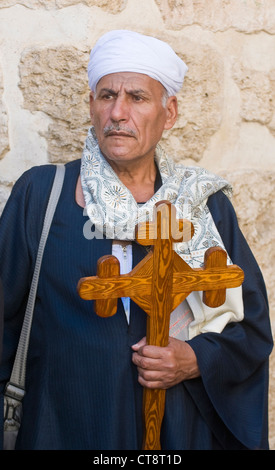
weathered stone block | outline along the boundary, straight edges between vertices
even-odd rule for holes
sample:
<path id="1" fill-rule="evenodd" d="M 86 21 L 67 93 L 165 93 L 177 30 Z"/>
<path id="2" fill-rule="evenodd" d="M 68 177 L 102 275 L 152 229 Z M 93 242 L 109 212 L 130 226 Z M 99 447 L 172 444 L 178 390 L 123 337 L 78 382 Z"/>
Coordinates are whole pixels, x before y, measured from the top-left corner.
<path id="1" fill-rule="evenodd" d="M 253 121 L 258 122 L 264 125 L 271 123 L 275 110 L 275 103 L 274 99 L 275 89 L 275 79 L 272 84 L 271 78 L 273 78 L 274 73 L 269 74 L 254 70 L 245 69 L 241 66 L 237 66 L 233 72 L 233 76 L 241 91 L 241 99 L 242 101 L 240 114 L 243 119 L 247 121 Z"/>
<path id="2" fill-rule="evenodd" d="M 275 33 L 275 2 L 272 0 L 213 0 L 206 2 L 203 0 L 155 0 L 167 28 L 179 30 L 188 25 L 197 24 L 203 28 L 215 31 L 224 31 L 230 28 L 243 32 L 248 33 L 263 31 L 273 34 Z"/>
<path id="3" fill-rule="evenodd" d="M 0 183 L 0 217 L 10 194 L 12 186 L 12 184 L 4 184 Z"/>
<path id="4" fill-rule="evenodd" d="M 90 6 L 88 7 L 96 6 L 104 10 L 115 14 L 120 12 L 126 7 L 127 1 L 123 0 L 66 0 L 5 0 L 1 0 L 0 5 L 0 9 L 10 7 L 17 5 L 25 6 L 28 8 L 35 9 L 42 8 L 47 10 L 54 9 L 58 9 L 74 5 L 80 4 Z"/>
<path id="5" fill-rule="evenodd" d="M 50 9 L 55 7 L 56 0 L 6 0 L 2 0 L 0 3 L 0 9 L 3 8 L 11 7 L 17 5 L 21 5 L 31 9 L 42 8 Z"/>
<path id="6" fill-rule="evenodd" d="M 198 162 L 202 157 L 211 136 L 219 129 L 222 117 L 223 109 L 223 82 L 224 72 L 223 61 L 220 55 L 210 47 L 195 43 L 190 41 L 186 38 L 182 38 L 184 55 L 178 51 L 179 56 L 181 56 L 186 63 L 189 69 L 184 81 L 183 87 L 181 91 L 178 95 L 178 105 L 179 115 L 178 120 L 173 129 L 164 134 L 163 143 L 166 150 L 177 161 L 190 158 Z"/>
<path id="7" fill-rule="evenodd" d="M 121 12 L 125 8 L 127 4 L 127 0 L 72 0 L 56 0 L 56 6 L 59 8 L 67 7 L 68 6 L 75 5 L 80 3 L 89 6 L 95 6 L 99 7 L 108 12 L 113 13 L 117 13 Z"/>
<path id="8" fill-rule="evenodd" d="M 60 47 L 56 49 L 33 49 L 25 51 L 21 57 L 20 70 L 20 85 L 24 98 L 24 106 L 32 112 L 41 111 L 47 114 L 52 120 L 46 133 L 40 132 L 47 139 L 48 145 L 49 160 L 53 162 L 72 160 L 81 157 L 85 137 L 90 124 L 89 107 L 89 91 L 87 81 L 87 74 L 88 52 L 83 52 L 75 48 Z"/>
<path id="9" fill-rule="evenodd" d="M 269 121 L 268 126 L 269 129 L 273 136 L 275 137 L 275 70 L 271 70 L 269 74 L 269 76 L 271 91 L 269 99 L 270 101 L 270 106 L 272 106 L 273 112 L 272 119 Z"/>
<path id="10" fill-rule="evenodd" d="M 5 104 L 3 100 L 3 95 L 4 89 L 2 72 L 0 68 L 0 159 L 4 157 L 5 153 L 9 150 L 9 145 L 8 124 L 8 117 L 7 110 Z"/>

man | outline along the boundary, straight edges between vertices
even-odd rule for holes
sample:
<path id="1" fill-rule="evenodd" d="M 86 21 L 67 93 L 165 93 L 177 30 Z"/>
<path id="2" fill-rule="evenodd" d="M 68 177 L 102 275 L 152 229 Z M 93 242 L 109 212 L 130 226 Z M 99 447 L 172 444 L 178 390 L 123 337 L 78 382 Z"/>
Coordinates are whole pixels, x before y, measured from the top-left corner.
<path id="1" fill-rule="evenodd" d="M 81 162 L 75 161 L 67 164 L 64 185 L 46 246 L 41 271 L 28 355 L 26 393 L 23 404 L 23 418 L 17 441 L 17 449 L 142 449 L 142 399 L 143 387 L 166 389 L 166 406 L 161 435 L 162 449 L 268 449 L 267 410 L 268 378 L 268 358 L 272 348 L 272 340 L 265 287 L 260 271 L 239 229 L 234 211 L 225 193 L 230 189 L 226 181 L 201 169 L 176 165 L 165 155 L 159 143 L 164 129 L 171 129 L 177 118 L 177 93 L 181 87 L 187 67 L 168 45 L 156 39 L 128 31 L 113 31 L 100 38 L 91 53 L 88 72 L 91 95 L 90 108 L 93 127 L 89 130 Z M 218 245 L 226 248 L 229 260 L 241 266 L 246 274 L 243 288 L 228 289 L 226 303 L 221 308 L 209 309 L 202 303 L 201 293 L 192 293 L 171 315 L 169 344 L 165 349 L 146 345 L 146 314 L 128 298 L 119 299 L 117 313 L 111 318 L 99 318 L 93 310 L 93 303 L 80 299 L 75 290 L 80 277 L 95 275 L 97 260 L 104 254 L 114 253 L 120 261 L 122 273 L 130 271 L 146 254 L 146 249 L 134 241 L 135 222 L 151 216 L 155 202 L 168 199 L 175 204 L 179 215 L 192 219 L 196 232 L 190 243 L 175 244 L 175 250 L 192 267 L 202 266 L 205 249 Z M 6 335 L 1 376 L 2 390 L 8 378 L 21 324 L 43 219 L 46 197 L 49 193 L 55 167 L 49 165 L 34 168 L 24 174 L 16 184 L 0 221 L 0 264 L 5 290 Z"/>

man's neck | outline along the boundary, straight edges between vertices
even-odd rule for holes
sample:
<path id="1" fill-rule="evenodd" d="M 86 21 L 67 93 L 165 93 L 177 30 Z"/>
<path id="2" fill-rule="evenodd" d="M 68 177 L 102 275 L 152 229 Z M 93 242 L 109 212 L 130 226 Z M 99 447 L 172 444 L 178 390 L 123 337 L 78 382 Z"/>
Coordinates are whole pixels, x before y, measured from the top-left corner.
<path id="1" fill-rule="evenodd" d="M 131 192 L 137 203 L 145 202 L 153 196 L 155 192 L 155 187 L 154 187 L 156 176 L 157 169 L 154 162 L 153 168 L 142 168 L 137 172 L 122 171 L 117 175 L 123 183 Z M 78 205 L 84 208 L 85 206 L 85 202 L 83 193 L 81 185 L 80 176 L 77 182 L 75 197 Z"/>
<path id="2" fill-rule="evenodd" d="M 149 161 L 144 161 L 141 165 L 140 161 L 138 164 L 128 164 L 128 163 L 120 165 L 114 164 L 113 162 L 109 162 L 122 183 L 130 190 L 133 196 L 137 202 L 145 202 L 149 199 L 154 195 L 154 185 L 156 177 L 156 172 L 157 172 L 155 163 L 153 159 Z"/>

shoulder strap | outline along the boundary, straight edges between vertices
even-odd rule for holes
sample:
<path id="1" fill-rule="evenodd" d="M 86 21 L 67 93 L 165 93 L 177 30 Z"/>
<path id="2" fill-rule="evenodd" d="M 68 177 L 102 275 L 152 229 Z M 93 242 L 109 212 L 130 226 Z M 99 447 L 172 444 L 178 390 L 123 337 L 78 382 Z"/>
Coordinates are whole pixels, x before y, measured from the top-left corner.
<path id="1" fill-rule="evenodd" d="M 16 399 L 24 397 L 26 366 L 26 362 L 31 328 L 38 283 L 41 265 L 45 246 L 52 221 L 59 198 L 62 188 L 65 172 L 65 165 L 56 165 L 56 172 L 50 196 L 47 207 L 41 236 L 31 285 L 26 310 L 15 359 L 9 383 L 7 387 L 10 396 L 12 393 Z M 19 386 L 19 390 L 15 389 Z"/>

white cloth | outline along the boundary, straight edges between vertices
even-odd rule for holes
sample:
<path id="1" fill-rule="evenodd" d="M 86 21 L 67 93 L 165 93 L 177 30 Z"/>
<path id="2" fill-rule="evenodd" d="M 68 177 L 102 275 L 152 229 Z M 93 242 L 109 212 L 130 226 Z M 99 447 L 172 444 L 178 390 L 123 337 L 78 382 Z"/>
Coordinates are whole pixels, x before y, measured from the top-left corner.
<path id="1" fill-rule="evenodd" d="M 220 190 L 230 194 L 231 188 L 226 180 L 213 174 L 202 168 L 194 167 L 186 167 L 181 164 L 176 164 L 166 156 L 160 145 L 156 147 L 155 160 L 160 172 L 163 184 L 150 200 L 139 207 L 130 191 L 120 180 L 112 168 L 100 152 L 94 129 L 90 128 L 86 139 L 81 162 L 81 181 L 86 207 L 86 211 L 90 221 L 97 227 L 95 232 L 101 239 L 103 232 L 107 238 L 122 240 L 134 240 L 136 223 L 146 220 L 152 220 L 154 207 L 157 201 L 168 200 L 176 207 L 178 219 L 188 219 L 194 224 L 195 234 L 189 242 L 175 244 L 174 249 L 191 268 L 203 268 L 205 251 L 212 246 L 219 246 L 225 248 L 206 204 L 209 196 Z M 221 307 L 209 308 L 202 301 L 202 296 L 200 292 L 192 292 L 187 299 L 195 319 L 189 324 L 189 338 L 206 331 L 221 332 L 228 322 L 243 320 L 243 313 L 242 288 L 227 289 L 226 302 Z M 228 256 L 228 264 L 231 262 Z"/>
<path id="2" fill-rule="evenodd" d="M 181 89 L 185 75 L 188 69 L 186 65 L 167 43 L 153 37 L 126 30 L 114 30 L 103 35 L 97 42 L 91 52 L 88 67 L 88 76 L 90 89 L 94 92 L 98 81 L 104 76 L 112 73 L 123 72 L 133 72 L 145 74 L 158 81 L 162 84 L 167 91 L 169 96 L 173 96 Z"/>
<path id="3" fill-rule="evenodd" d="M 132 269 L 132 244 L 130 243 L 123 245 L 119 243 L 113 243 L 112 248 L 112 255 L 116 257 L 119 261 L 120 265 L 120 274 L 128 274 Z M 121 299 L 123 304 L 126 317 L 128 324 L 130 321 L 130 297 L 122 297 Z"/>

